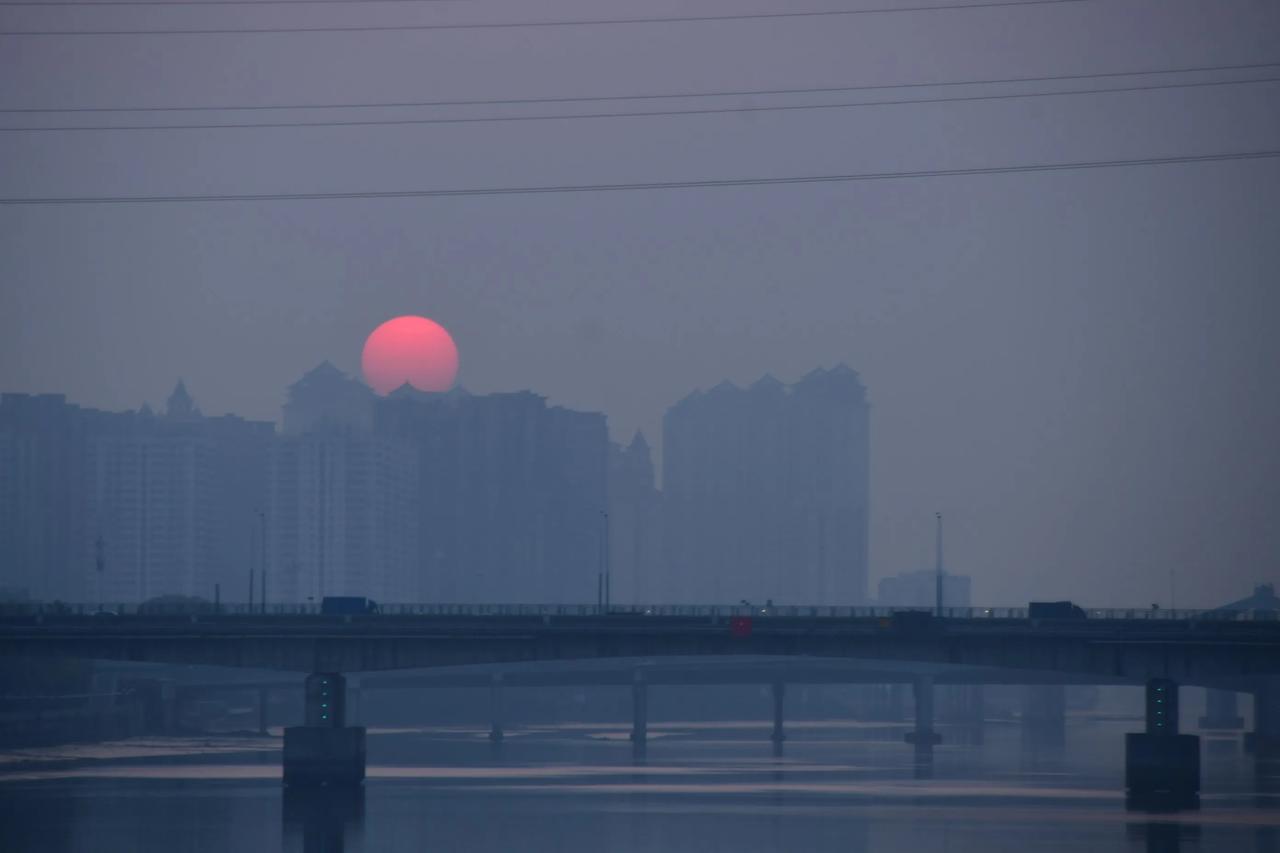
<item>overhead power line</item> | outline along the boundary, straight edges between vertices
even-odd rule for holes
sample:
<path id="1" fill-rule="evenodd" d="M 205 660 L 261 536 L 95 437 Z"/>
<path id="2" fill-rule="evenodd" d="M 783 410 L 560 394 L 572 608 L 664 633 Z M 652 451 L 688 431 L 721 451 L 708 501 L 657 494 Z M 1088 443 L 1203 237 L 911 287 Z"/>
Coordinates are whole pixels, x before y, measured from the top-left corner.
<path id="1" fill-rule="evenodd" d="M 627 118 L 693 116 L 790 111 L 803 111 L 948 103 L 993 101 L 1068 96 L 1078 96 L 1277 82 L 1280 76 L 1259 79 L 1156 84 L 1137 86 L 1040 92 L 902 99 L 846 103 L 802 104 L 617 112 L 408 119 L 366 119 L 306 121 L 130 125 L 87 125 L 0 127 L 0 133 L 28 132 L 139 131 L 163 131 L 213 129 L 261 129 L 458 124 L 510 122 L 616 119 Z"/>
<path id="2" fill-rule="evenodd" d="M 199 112 L 297 110 L 420 108 L 455 106 L 487 106 L 578 103 L 609 101 L 665 100 L 732 97 L 750 97 L 807 94 L 832 94 L 845 92 L 1048 82 L 1061 82 L 1105 78 L 1257 70 L 1280 67 L 1280 62 L 1204 66 L 1038 76 L 896 83 L 843 86 L 653 93 L 589 96 L 572 96 L 421 101 L 296 104 L 164 106 L 0 108 L 0 114 L 152 112 Z"/>
<path id="3" fill-rule="evenodd" d="M 537 21 L 351 26 L 232 28 L 80 30 L 41 30 L 0 32 L 0 36 L 124 36 L 147 35 L 195 35 L 362 32 L 475 30 L 607 26 L 761 20 L 820 18 L 968 10 L 1010 7 L 1031 7 L 1086 3 L 1093 0 L 988 0 L 982 2 L 854 9 L 688 16 L 673 16 L 642 18 L 591 19 Z"/>
<path id="4" fill-rule="evenodd" d="M 1269 159 L 1280 158 L 1280 149 L 1178 156 L 1048 163 L 970 168 L 873 172 L 762 178 L 719 179 L 599 184 L 574 184 L 443 189 L 306 193 L 195 194 L 189 195 L 106 196 L 0 198 L 0 205 L 68 205 L 351 200 L 497 196 L 698 189 L 837 183 L 1106 169 Z"/>
<path id="5" fill-rule="evenodd" d="M 108 7 L 129 6 L 261 6 L 284 5 L 370 5 L 393 4 L 442 3 L 462 3 L 470 0 L 0 0 L 0 7 L 85 7 L 104 6 Z"/>

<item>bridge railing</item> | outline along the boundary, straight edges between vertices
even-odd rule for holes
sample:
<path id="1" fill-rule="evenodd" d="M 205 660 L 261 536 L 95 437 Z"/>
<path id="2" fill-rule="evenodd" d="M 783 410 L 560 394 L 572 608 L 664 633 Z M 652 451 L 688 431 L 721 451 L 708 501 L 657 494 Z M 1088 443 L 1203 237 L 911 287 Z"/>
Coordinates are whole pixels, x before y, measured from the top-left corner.
<path id="1" fill-rule="evenodd" d="M 606 611 L 596 604 L 380 603 L 374 616 L 474 617 L 635 616 L 715 618 L 749 617 L 758 618 L 853 619 L 890 618 L 895 612 L 910 611 L 933 612 L 931 607 L 774 605 L 770 604 L 702 605 L 665 604 L 645 605 L 610 605 Z M 320 606 L 314 603 L 298 604 L 285 603 L 262 605 L 201 603 L 197 602 L 96 604 L 49 602 L 0 603 L 0 617 L 81 616 L 107 619 L 119 616 L 192 616 L 279 617 L 320 615 Z M 1093 620 L 1224 621 L 1276 620 L 1274 612 L 1132 608 L 1085 608 L 1086 618 Z M 942 609 L 943 618 L 975 620 L 1028 619 L 1027 607 L 950 607 Z"/>

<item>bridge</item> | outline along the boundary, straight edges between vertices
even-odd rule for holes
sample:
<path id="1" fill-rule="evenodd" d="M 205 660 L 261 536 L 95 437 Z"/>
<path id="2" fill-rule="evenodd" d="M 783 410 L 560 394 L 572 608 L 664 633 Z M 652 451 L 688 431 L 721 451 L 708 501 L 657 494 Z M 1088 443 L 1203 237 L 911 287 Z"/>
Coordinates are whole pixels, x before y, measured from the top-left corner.
<path id="1" fill-rule="evenodd" d="M 7 654 L 69 656 L 108 660 L 246 667 L 308 673 L 308 725 L 289 730 L 311 739 L 299 756 L 342 752 L 322 730 L 342 730 L 343 674 L 367 673 L 386 678 L 395 670 L 590 660 L 628 662 L 636 722 L 634 739 L 643 743 L 647 687 L 654 675 L 642 662 L 686 658 L 723 661 L 724 680 L 759 677 L 759 670 L 743 675 L 745 659 L 775 661 L 775 732 L 781 732 L 781 688 L 792 669 L 815 673 L 861 660 L 865 671 L 908 673 L 916 701 L 916 729 L 907 738 L 924 749 L 939 740 L 932 727 L 934 682 L 987 683 L 1025 678 L 1025 673 L 1050 674 L 1057 683 L 1123 683 L 1149 686 L 1148 734 L 1176 736 L 1177 685 L 1191 685 L 1254 693 L 1257 715 L 1255 745 L 1265 753 L 1280 743 L 1280 620 L 1208 611 L 1092 610 L 1086 618 L 1039 620 L 1018 609 L 965 608 L 941 615 L 860 608 L 800 607 L 661 607 L 599 609 L 573 606 L 436 605 L 385 608 L 382 613 L 329 617 L 304 608 L 276 608 L 273 612 L 199 609 L 159 613 L 102 612 L 70 607 L 9 608 L 0 613 L 0 650 Z M 358 761 L 363 774 L 362 729 Z M 286 777 L 291 764 L 286 736 Z M 829 680 L 860 681 L 846 674 Z"/>

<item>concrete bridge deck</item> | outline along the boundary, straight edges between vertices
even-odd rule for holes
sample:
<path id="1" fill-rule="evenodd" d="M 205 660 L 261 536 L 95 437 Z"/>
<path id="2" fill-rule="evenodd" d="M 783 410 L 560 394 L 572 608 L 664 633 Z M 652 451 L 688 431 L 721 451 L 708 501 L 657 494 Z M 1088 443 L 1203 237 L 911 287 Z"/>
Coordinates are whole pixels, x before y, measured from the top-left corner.
<path id="1" fill-rule="evenodd" d="M 0 613 L 0 653 L 58 655 L 108 660 L 246 667 L 302 672 L 373 672 L 467 665 L 603 659 L 785 657 L 804 667 L 818 659 L 851 659 L 1060 673 L 1064 680 L 1141 684 L 1153 678 L 1169 678 L 1183 684 L 1246 689 L 1260 678 L 1280 675 L 1280 622 L 1265 620 L 1102 618 L 1040 621 L 1009 617 L 929 618 L 906 624 L 884 616 L 815 616 L 775 611 L 748 616 L 725 613 L 680 616 L 625 612 L 597 615 L 447 615 L 386 614 L 339 617 L 302 614 L 77 615 L 73 613 Z"/>

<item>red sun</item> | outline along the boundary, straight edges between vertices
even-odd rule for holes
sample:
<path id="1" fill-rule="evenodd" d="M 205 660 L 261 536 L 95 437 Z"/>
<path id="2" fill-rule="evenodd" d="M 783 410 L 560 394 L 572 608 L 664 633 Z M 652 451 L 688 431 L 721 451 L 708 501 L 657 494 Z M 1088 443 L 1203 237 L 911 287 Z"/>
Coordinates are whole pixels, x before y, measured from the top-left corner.
<path id="1" fill-rule="evenodd" d="M 459 363 L 457 347 L 449 333 L 443 326 L 426 317 L 407 315 L 394 318 L 379 325 L 368 337 L 363 348 L 361 364 L 365 381 L 378 393 L 384 395 L 407 383 L 418 390 L 436 392 L 449 390 L 455 382 Z"/>

